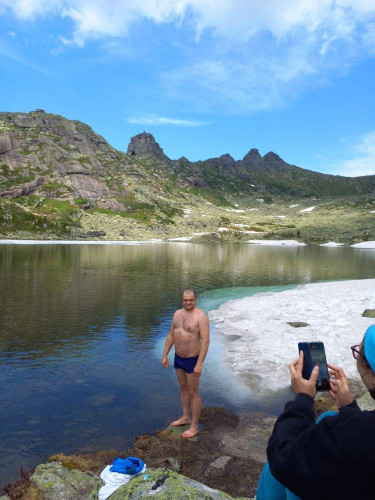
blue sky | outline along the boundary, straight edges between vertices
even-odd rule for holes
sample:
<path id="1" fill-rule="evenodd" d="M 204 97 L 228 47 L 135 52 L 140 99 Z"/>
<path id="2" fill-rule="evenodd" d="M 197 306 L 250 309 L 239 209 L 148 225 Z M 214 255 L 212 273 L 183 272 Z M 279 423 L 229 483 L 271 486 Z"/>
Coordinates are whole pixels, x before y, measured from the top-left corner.
<path id="1" fill-rule="evenodd" d="M 252 148 L 258 148 L 262 155 L 272 150 L 289 163 L 320 172 L 352 176 L 375 173 L 375 0 L 139 0 L 0 0 L 0 110 L 27 112 L 38 108 L 87 123 L 117 149 L 126 151 L 130 137 L 145 130 L 151 132 L 169 157 L 175 159 L 184 155 L 194 162 L 228 153 L 239 160 Z"/>

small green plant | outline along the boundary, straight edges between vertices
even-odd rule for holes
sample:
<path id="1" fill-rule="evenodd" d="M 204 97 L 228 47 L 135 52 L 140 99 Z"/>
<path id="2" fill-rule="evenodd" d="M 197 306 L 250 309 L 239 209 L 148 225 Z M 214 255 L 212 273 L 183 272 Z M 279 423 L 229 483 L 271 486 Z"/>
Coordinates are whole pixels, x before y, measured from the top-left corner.
<path id="1" fill-rule="evenodd" d="M 75 159 L 82 165 L 88 164 L 90 165 L 92 164 L 90 159 L 86 156 L 84 155 L 82 155 Z"/>
<path id="2" fill-rule="evenodd" d="M 0 168 L 3 176 L 8 176 L 10 173 L 10 166 L 8 164 L 4 163 L 2 164 L 1 164 Z"/>
<path id="3" fill-rule="evenodd" d="M 89 200 L 86 198 L 76 198 L 75 200 L 74 198 L 74 203 L 77 205 L 81 206 L 85 205 L 89 203 Z"/>
<path id="4" fill-rule="evenodd" d="M 230 224 L 230 219 L 228 217 L 222 216 L 219 221 L 219 226 L 222 226 Z"/>
<path id="5" fill-rule="evenodd" d="M 64 184 L 62 184 L 50 182 L 44 185 L 43 186 L 43 190 L 46 192 L 50 193 L 55 192 L 59 190 L 61 190 L 65 191 L 66 187 Z"/>

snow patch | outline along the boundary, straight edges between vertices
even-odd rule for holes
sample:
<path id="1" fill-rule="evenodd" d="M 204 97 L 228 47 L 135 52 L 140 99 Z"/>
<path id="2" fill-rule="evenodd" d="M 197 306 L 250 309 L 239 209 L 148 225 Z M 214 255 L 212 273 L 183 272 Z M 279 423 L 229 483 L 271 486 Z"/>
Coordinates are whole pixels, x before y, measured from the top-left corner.
<path id="1" fill-rule="evenodd" d="M 313 207 L 309 207 L 305 209 L 298 211 L 301 213 L 309 213 L 313 211 L 316 207 L 317 206 L 311 206 Z"/>
<path id="2" fill-rule="evenodd" d="M 339 243 L 331 241 L 323 244 L 318 245 L 320 246 L 325 247 L 341 247 L 345 245 L 343 243 Z"/>
<path id="3" fill-rule="evenodd" d="M 348 377 L 359 378 L 349 346 L 360 343 L 367 328 L 374 323 L 374 319 L 361 316 L 364 309 L 373 307 L 373 299 L 375 287 L 375 279 L 358 280 L 301 285 L 293 289 L 280 292 L 264 293 L 241 299 L 229 301 L 216 310 L 210 311 L 209 316 L 217 332 L 221 334 L 227 345 L 226 358 L 232 371 L 236 374 L 246 377 L 247 383 L 253 391 L 262 392 L 266 389 L 276 390 L 289 387 L 290 382 L 288 364 L 298 357 L 298 341 L 324 341 L 328 362 L 343 367 Z M 309 326 L 296 329 L 287 323 L 296 321 L 306 322 Z"/>
<path id="4" fill-rule="evenodd" d="M 256 245 L 273 246 L 306 246 L 306 244 L 295 240 L 249 240 L 245 242 Z"/>
<path id="5" fill-rule="evenodd" d="M 375 248 L 375 241 L 364 241 L 366 242 L 362 242 L 355 244 L 351 245 L 351 247 L 358 248 L 371 249 Z"/>

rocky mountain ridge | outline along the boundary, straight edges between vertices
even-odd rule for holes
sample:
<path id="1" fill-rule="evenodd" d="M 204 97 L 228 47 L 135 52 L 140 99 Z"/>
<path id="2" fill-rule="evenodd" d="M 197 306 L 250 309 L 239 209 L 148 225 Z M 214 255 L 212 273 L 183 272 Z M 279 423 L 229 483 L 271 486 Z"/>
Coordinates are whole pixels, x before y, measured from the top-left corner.
<path id="1" fill-rule="evenodd" d="M 262 157 L 257 149 L 251 149 L 242 160 L 235 160 L 228 154 L 198 162 L 191 162 L 185 157 L 175 160 L 169 159 L 151 134 L 144 132 L 132 137 L 126 153 L 117 150 L 84 123 L 38 110 L 28 113 L 14 113 L 0 112 L 0 231 L 6 235 L 20 230 L 31 231 L 40 235 L 54 234 L 61 237 L 98 232 L 98 224 L 106 226 L 119 218 L 124 229 L 116 233 L 118 237 L 139 237 L 140 233 L 157 236 L 179 236 L 176 226 L 187 232 L 189 223 L 198 233 L 224 224 L 228 217 L 218 216 L 224 211 L 235 211 L 240 204 L 242 210 L 258 210 L 258 204 L 287 203 L 295 199 L 306 200 L 321 198 L 325 201 L 344 196 L 368 196 L 371 200 L 375 191 L 375 176 L 349 178 L 313 172 L 284 162 L 277 154 L 270 152 Z M 198 206 L 202 207 L 200 221 L 186 221 L 190 216 L 183 211 Z M 106 228 L 101 227 L 100 231 L 106 233 Z"/>

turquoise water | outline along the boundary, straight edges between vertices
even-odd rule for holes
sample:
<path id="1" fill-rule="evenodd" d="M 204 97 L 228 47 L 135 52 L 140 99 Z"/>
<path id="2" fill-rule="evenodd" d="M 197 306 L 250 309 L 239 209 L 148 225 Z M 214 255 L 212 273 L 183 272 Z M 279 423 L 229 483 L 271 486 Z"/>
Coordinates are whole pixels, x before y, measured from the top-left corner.
<path id="1" fill-rule="evenodd" d="M 0 485 L 18 477 L 20 467 L 31 467 L 45 460 L 51 454 L 61 452 L 68 454 L 80 451 L 127 448 L 134 435 L 163 427 L 180 413 L 179 395 L 173 369 L 164 369 L 160 364 L 160 357 L 173 313 L 180 305 L 181 289 L 194 286 L 199 296 L 199 306 L 208 311 L 229 300 L 260 292 L 278 290 L 313 281 L 368 278 L 375 278 L 375 251 L 344 248 L 267 248 L 237 245 L 175 243 L 169 244 L 133 246 L 97 245 L 0 245 L 0 403 L 3 410 L 0 416 Z M 204 405 L 224 406 L 234 411 L 257 409 L 278 412 L 286 396 L 275 397 L 273 406 L 263 407 L 264 403 L 226 369 L 223 358 L 225 348 L 214 332 L 201 383 Z"/>

